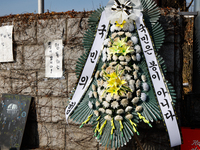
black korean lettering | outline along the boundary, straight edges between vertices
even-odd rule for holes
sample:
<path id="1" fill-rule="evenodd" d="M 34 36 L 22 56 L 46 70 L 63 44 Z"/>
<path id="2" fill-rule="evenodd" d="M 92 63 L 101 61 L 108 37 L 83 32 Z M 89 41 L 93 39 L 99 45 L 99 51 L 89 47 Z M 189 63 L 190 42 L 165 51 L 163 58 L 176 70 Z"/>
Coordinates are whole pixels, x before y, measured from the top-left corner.
<path id="1" fill-rule="evenodd" d="M 166 118 L 166 119 L 170 119 L 171 118 L 173 122 L 173 120 L 174 118 L 172 117 L 176 117 L 175 114 L 172 114 L 171 110 L 168 110 L 168 113 L 164 114 Z"/>
<path id="2" fill-rule="evenodd" d="M 164 107 L 167 106 L 169 110 L 169 104 L 167 99 L 163 99 L 167 102 L 165 104 L 163 103 L 160 104 Z"/>
<path id="3" fill-rule="evenodd" d="M 100 30 L 99 36 L 100 34 L 102 39 L 104 35 L 104 32 L 106 32 L 106 25 L 104 24 L 100 27 L 102 27 L 102 29 L 98 29 L 99 32 Z"/>
<path id="4" fill-rule="evenodd" d="M 3 34 L 1 32 L 0 36 L 3 37 Z"/>
<path id="5" fill-rule="evenodd" d="M 5 46 L 5 44 L 3 43 L 0 44 L 3 46 Z"/>
<path id="6" fill-rule="evenodd" d="M 50 56 L 50 60 L 52 61 L 53 60 L 53 56 Z"/>
<path id="7" fill-rule="evenodd" d="M 2 36 L 5 38 L 6 38 L 6 35 Z"/>
<path id="8" fill-rule="evenodd" d="M 152 51 L 153 49 L 149 46 L 151 45 L 147 45 L 145 46 L 146 50 L 144 52 L 148 54 L 149 55 L 153 54 L 152 53 L 148 51 Z"/>
<path id="9" fill-rule="evenodd" d="M 8 36 L 10 40 L 11 38 L 11 34 L 9 32 Z"/>
<path id="10" fill-rule="evenodd" d="M 53 68 L 53 65 L 50 65 L 50 68 Z"/>
<path id="11" fill-rule="evenodd" d="M 75 106 L 76 104 L 76 102 L 71 102 L 67 107 L 66 115 L 68 115 Z"/>
<path id="12" fill-rule="evenodd" d="M 53 71 L 53 69 L 51 69 L 50 73 L 54 72 Z"/>
<path id="13" fill-rule="evenodd" d="M 56 59 L 56 63 L 60 63 L 60 60 Z"/>
<path id="14" fill-rule="evenodd" d="M 146 33 L 145 36 L 144 36 L 140 39 L 146 44 L 150 43 L 148 41 L 148 37 Z"/>
<path id="15" fill-rule="evenodd" d="M 161 90 L 162 91 L 158 91 L 157 94 L 160 96 L 163 94 L 165 98 L 167 92 L 163 90 L 165 89 L 164 88 L 160 88 Z"/>
<path id="16" fill-rule="evenodd" d="M 149 62 L 150 64 L 149 68 L 153 68 L 151 69 L 156 73 L 152 75 L 153 80 L 154 79 L 158 78 L 159 82 L 160 81 L 160 77 L 158 71 L 157 72 L 157 67 L 158 65 L 154 62 L 156 61 L 151 61 L 153 62 Z"/>
<path id="17" fill-rule="evenodd" d="M 56 56 L 59 57 L 59 53 L 57 52 L 56 51 Z"/>
<path id="18" fill-rule="evenodd" d="M 138 29 L 142 32 L 146 33 L 146 30 L 144 25 L 142 24 L 140 24 L 140 29 Z"/>
<path id="19" fill-rule="evenodd" d="M 96 50 L 95 52 L 91 52 L 90 55 L 91 58 L 91 62 L 94 63 L 94 62 L 97 57 L 98 51 Z"/>
<path id="20" fill-rule="evenodd" d="M 60 66 L 58 65 L 56 67 L 58 71 L 60 68 Z"/>
<path id="21" fill-rule="evenodd" d="M 88 76 L 84 77 L 85 76 L 81 77 L 81 79 L 79 85 L 83 85 L 83 88 L 81 89 L 84 89 L 88 81 Z"/>
<path id="22" fill-rule="evenodd" d="M 51 43 L 52 42 L 48 42 L 48 48 L 51 49 L 52 48 Z"/>

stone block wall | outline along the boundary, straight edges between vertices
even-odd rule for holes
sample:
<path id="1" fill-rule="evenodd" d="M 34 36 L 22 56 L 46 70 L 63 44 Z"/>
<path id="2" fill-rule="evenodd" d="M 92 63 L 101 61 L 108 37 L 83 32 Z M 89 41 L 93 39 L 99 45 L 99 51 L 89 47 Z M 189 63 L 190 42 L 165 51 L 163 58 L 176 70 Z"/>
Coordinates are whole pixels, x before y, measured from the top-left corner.
<path id="1" fill-rule="evenodd" d="M 36 14 L 29 14 L 0 17 L 0 25 L 10 24 L 14 24 L 13 39 L 14 62 L 8 63 L 0 63 L 0 97 L 2 93 L 30 95 L 33 97 L 22 144 L 23 149 L 46 149 L 81 150 L 85 149 L 90 150 L 104 150 L 105 148 L 100 146 L 100 144 L 93 138 L 93 134 L 91 126 L 87 125 L 80 129 L 78 125 L 70 121 L 69 124 L 66 124 L 64 111 L 68 101 L 69 94 L 75 85 L 77 81 L 75 74 L 75 65 L 78 58 L 83 52 L 82 38 L 84 33 L 88 27 L 87 23 L 88 17 L 91 12 L 81 12 L 79 13 L 71 11 L 73 12 L 57 13 L 48 13 L 40 15 Z M 166 38 L 165 43 L 159 53 L 164 57 L 168 70 L 167 78 L 172 82 L 176 89 L 178 95 L 177 106 L 177 112 L 180 116 L 179 108 L 179 104 L 181 97 L 181 83 L 181 60 L 182 62 L 180 44 L 181 34 L 179 30 L 181 29 L 180 18 L 175 10 L 171 9 L 165 10 L 161 9 L 161 17 L 160 21 L 164 28 L 166 33 Z M 157 122 L 152 125 L 156 128 L 149 129 L 142 126 L 139 130 L 141 134 L 137 139 L 141 142 L 138 144 L 134 139 L 126 146 L 120 150 L 139 150 L 139 144 L 146 150 L 149 150 L 149 147 L 156 150 L 161 149 L 171 149 L 169 145 L 166 131 L 162 123 Z M 64 51 L 64 74 L 62 78 L 58 79 L 53 79 L 45 78 L 45 58 L 44 43 L 49 40 L 53 40 L 55 39 L 63 39 Z M 107 150 L 111 150 L 109 147 Z"/>

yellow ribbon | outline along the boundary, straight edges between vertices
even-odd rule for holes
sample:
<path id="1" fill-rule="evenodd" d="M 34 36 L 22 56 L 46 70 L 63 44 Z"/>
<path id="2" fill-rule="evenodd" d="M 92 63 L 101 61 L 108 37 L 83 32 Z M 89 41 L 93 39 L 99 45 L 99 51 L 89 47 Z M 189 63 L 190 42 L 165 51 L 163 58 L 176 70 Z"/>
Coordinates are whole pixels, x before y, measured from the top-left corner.
<path id="1" fill-rule="evenodd" d="M 83 122 L 79 128 L 82 128 L 84 124 L 85 124 L 90 121 L 91 118 L 93 114 L 89 116 L 87 120 Z"/>
<path id="2" fill-rule="evenodd" d="M 133 122 L 132 122 L 130 118 L 129 120 L 133 128 L 134 132 L 137 132 L 136 128 L 134 127 L 138 126 Z"/>
<path id="3" fill-rule="evenodd" d="M 152 126 L 147 119 L 138 112 L 137 113 L 138 115 L 140 119 L 141 119 L 151 127 L 152 127 Z"/>
<path id="4" fill-rule="evenodd" d="M 113 132 L 113 131 L 115 128 L 114 122 L 112 117 L 111 124 L 111 128 L 112 126 L 111 133 L 112 136 Z"/>
<path id="5" fill-rule="evenodd" d="M 123 127 L 122 121 L 121 120 L 119 121 L 120 125 L 120 131 L 122 131 Z"/>
<path id="6" fill-rule="evenodd" d="M 99 134 L 102 135 L 103 128 L 104 128 L 107 122 L 107 120 L 105 120 L 105 121 L 99 130 Z"/>

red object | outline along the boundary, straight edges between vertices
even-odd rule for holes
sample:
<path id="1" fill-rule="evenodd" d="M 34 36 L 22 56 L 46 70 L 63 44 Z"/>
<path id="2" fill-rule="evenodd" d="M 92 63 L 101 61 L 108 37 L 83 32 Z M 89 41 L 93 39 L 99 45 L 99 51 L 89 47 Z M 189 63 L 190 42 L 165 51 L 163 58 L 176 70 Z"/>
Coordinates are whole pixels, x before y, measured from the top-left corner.
<path id="1" fill-rule="evenodd" d="M 181 150 L 200 150 L 200 129 L 194 129 L 182 127 L 181 128 L 183 140 L 183 144 L 181 146 Z"/>

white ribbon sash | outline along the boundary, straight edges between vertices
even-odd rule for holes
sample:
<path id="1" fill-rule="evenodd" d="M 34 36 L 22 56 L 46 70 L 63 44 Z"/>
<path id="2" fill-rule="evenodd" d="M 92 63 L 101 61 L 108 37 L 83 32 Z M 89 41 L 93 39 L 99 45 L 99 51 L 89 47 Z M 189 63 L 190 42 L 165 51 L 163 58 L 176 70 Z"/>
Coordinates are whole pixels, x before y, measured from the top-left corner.
<path id="1" fill-rule="evenodd" d="M 142 12 L 140 16 L 136 21 L 136 24 L 141 44 L 148 68 L 151 78 L 155 91 L 161 110 L 168 132 L 169 137 L 171 146 L 172 147 L 176 146 L 181 145 L 181 138 L 179 128 L 177 122 L 176 117 L 171 101 L 171 97 L 167 89 L 163 78 L 160 70 L 158 62 L 156 58 L 150 36 L 147 29 L 144 24 L 143 19 L 143 17 Z"/>
<path id="2" fill-rule="evenodd" d="M 67 121 L 69 116 L 72 112 L 81 99 L 84 93 L 89 85 L 92 75 L 96 65 L 98 59 L 103 45 L 104 40 L 107 35 L 107 31 L 109 24 L 109 19 L 108 21 L 105 15 L 105 11 L 103 11 L 101 15 L 101 19 L 100 19 L 98 27 L 94 41 L 90 52 L 87 59 L 86 63 L 84 67 L 79 81 L 74 94 L 71 101 L 65 110 L 66 120 Z"/>

